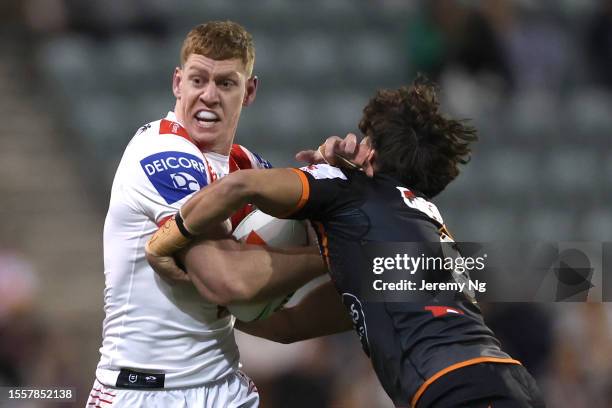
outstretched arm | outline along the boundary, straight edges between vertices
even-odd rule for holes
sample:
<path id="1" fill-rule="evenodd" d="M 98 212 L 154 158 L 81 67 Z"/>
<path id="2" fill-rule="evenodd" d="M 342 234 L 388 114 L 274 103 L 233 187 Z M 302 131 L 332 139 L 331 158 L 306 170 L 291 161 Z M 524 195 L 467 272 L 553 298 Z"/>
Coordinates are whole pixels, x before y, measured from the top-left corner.
<path id="1" fill-rule="evenodd" d="M 179 280 L 191 280 L 201 294 L 210 302 L 224 305 L 229 303 L 271 297 L 294 290 L 315 277 L 327 271 L 318 253 L 312 248 L 285 250 L 248 246 L 231 239 L 219 226 L 234 212 L 248 202 L 254 203 L 265 211 L 278 215 L 282 213 L 286 214 L 300 202 L 303 193 L 299 173 L 289 169 L 269 170 L 244 170 L 230 175 L 195 194 L 181 209 L 184 219 L 178 214 L 157 231 L 147 245 L 147 258 L 156 271 L 168 276 L 167 270 L 173 271 Z M 185 274 L 173 263 L 171 257 L 179 253 L 189 273 Z M 199 242 L 186 249 L 197 238 L 216 239 Z"/>
<path id="2" fill-rule="evenodd" d="M 291 169 L 272 169 L 268 170 L 243 170 L 229 175 L 195 194 L 185 203 L 178 214 L 169 220 L 155 233 L 146 246 L 147 254 L 157 257 L 171 256 L 187 246 L 196 238 L 207 237 L 219 234 L 219 226 L 233 213 L 247 203 L 253 203 L 263 211 L 267 213 L 278 217 L 286 215 L 299 208 L 306 200 L 309 191 L 303 192 L 301 177 L 305 177 L 300 171 Z M 150 261 L 155 260 L 149 256 Z"/>
<path id="3" fill-rule="evenodd" d="M 206 232 L 209 227 L 222 222 L 247 203 L 252 203 L 264 212 L 277 217 L 282 217 L 288 215 L 300 205 L 303 198 L 302 183 L 300 179 L 304 175 L 300 171 L 289 169 L 270 169 L 266 170 L 244 170 L 233 173 L 195 194 L 181 209 L 184 225 L 189 232 L 196 235 Z"/>
<path id="4" fill-rule="evenodd" d="M 296 306 L 278 311 L 267 319 L 248 323 L 236 321 L 236 328 L 248 334 L 285 344 L 346 331 L 352 329 L 352 322 L 346 309 L 342 303 L 339 295 L 331 282 L 326 282 L 307 294 Z"/>

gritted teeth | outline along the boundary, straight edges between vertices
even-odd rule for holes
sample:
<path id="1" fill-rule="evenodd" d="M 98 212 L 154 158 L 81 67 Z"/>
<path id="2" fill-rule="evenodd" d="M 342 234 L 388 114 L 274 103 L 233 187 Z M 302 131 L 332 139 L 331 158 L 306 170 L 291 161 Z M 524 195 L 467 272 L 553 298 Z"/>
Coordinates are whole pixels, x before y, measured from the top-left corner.
<path id="1" fill-rule="evenodd" d="M 219 119 L 218 115 L 213 112 L 210 111 L 200 110 L 195 115 L 197 119 L 207 121 L 215 121 L 219 120 Z"/>

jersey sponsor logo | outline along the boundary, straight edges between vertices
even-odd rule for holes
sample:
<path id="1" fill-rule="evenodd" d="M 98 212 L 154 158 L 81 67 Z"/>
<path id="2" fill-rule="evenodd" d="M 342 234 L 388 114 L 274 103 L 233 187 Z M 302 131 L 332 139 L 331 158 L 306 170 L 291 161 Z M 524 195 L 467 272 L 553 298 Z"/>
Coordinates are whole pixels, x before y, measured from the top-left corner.
<path id="1" fill-rule="evenodd" d="M 353 326 L 359 337 L 364 351 L 370 357 L 370 350 L 367 329 L 363 308 L 361 303 L 357 297 L 349 293 L 343 293 L 342 296 L 343 303 L 348 310 L 353 324 Z"/>
<path id="2" fill-rule="evenodd" d="M 439 212 L 439 211 L 435 205 L 421 197 L 417 197 L 413 192 L 406 188 L 397 186 L 396 187 L 399 191 L 404 202 L 407 206 L 423 213 L 440 224 L 444 224 L 442 217 Z"/>
<path id="3" fill-rule="evenodd" d="M 159 194 L 163 197 L 167 204 L 172 204 L 193 193 L 199 190 L 207 184 L 206 167 L 202 159 L 194 155 L 183 152 L 172 151 L 155 154 L 147 157 L 140 162 L 144 172 Z"/>
<path id="4" fill-rule="evenodd" d="M 175 188 L 179 189 L 190 190 L 191 192 L 195 192 L 199 190 L 200 186 L 196 178 L 192 176 L 186 172 L 179 172 L 170 174 L 172 180 Z"/>
<path id="5" fill-rule="evenodd" d="M 339 169 L 335 167 L 325 164 L 319 165 L 310 165 L 299 169 L 312 175 L 316 179 L 332 179 L 339 178 L 344 180 L 348 179 L 343 172 Z"/>

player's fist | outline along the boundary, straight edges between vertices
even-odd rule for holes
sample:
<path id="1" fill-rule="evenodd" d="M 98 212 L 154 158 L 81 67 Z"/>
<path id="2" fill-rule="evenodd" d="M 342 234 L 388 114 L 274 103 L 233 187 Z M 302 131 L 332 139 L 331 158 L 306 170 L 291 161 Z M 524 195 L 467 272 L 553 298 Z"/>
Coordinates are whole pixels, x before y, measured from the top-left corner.
<path id="1" fill-rule="evenodd" d="M 310 150 L 302 151 L 296 154 L 296 160 L 312 164 L 328 163 L 328 164 L 340 167 L 359 168 L 363 168 L 370 154 L 371 147 L 367 137 L 363 139 L 361 143 L 357 143 L 357 135 L 350 133 L 343 139 L 337 136 L 331 136 L 316 150 Z"/>
<path id="2" fill-rule="evenodd" d="M 173 257 L 169 256 L 157 256 L 152 254 L 148 251 L 146 251 L 146 258 L 148 262 L 154 270 L 164 280 L 171 285 L 174 285 L 181 282 L 190 282 L 189 275 L 179 267 Z"/>

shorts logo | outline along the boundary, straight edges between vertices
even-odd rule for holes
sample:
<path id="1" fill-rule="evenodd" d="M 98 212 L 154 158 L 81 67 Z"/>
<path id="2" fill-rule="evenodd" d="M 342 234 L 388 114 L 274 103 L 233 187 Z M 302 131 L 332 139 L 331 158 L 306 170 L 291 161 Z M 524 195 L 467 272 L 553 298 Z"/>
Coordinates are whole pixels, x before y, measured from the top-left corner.
<path id="1" fill-rule="evenodd" d="M 129 373 L 128 380 L 131 383 L 135 383 L 137 381 L 138 377 L 136 374 L 130 374 Z"/>
<path id="2" fill-rule="evenodd" d="M 172 151 L 155 154 L 147 157 L 140 162 L 143 170 L 161 197 L 163 197 L 167 204 L 172 204 L 197 191 L 207 184 L 206 167 L 202 159 L 194 155 L 183 152 Z"/>
<path id="3" fill-rule="evenodd" d="M 348 311 L 355 330 L 359 336 L 363 349 L 366 355 L 370 356 L 369 342 L 366 323 L 362 305 L 357 297 L 349 293 L 342 293 L 342 299 L 344 304 Z"/>

